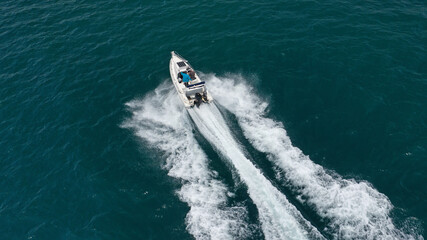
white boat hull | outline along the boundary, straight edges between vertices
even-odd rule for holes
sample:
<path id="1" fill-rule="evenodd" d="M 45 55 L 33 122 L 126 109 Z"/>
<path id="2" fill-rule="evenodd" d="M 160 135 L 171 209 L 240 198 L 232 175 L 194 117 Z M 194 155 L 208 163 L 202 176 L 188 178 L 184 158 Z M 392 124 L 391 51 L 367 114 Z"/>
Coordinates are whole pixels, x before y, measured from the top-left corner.
<path id="1" fill-rule="evenodd" d="M 214 100 L 207 90 L 205 85 L 200 79 L 197 74 L 188 62 L 188 61 L 183 58 L 177 54 L 173 50 L 171 53 L 171 58 L 169 68 L 172 81 L 176 89 L 181 100 L 186 108 L 190 108 L 202 104 L 209 103 Z M 191 80 L 187 86 L 179 79 L 178 74 L 181 72 L 186 72 L 189 70 L 193 72 Z"/>

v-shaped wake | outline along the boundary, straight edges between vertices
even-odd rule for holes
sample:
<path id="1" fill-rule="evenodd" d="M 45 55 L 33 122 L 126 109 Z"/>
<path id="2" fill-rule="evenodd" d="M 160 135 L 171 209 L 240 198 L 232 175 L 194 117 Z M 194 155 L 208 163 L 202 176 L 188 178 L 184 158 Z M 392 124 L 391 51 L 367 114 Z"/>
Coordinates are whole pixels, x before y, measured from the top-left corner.
<path id="1" fill-rule="evenodd" d="M 247 185 L 249 195 L 258 209 L 260 220 L 264 234 L 267 239 L 309 239 L 322 238 L 319 232 L 306 220 L 302 216 L 298 210 L 288 201 L 284 195 L 273 186 L 269 180 L 267 180 L 260 170 L 256 168 L 250 160 L 246 158 L 241 148 L 238 143 L 232 135 L 220 112 L 214 104 L 203 104 L 198 108 L 193 108 L 188 110 L 189 113 L 199 130 L 203 135 L 213 146 L 222 155 L 232 164 L 241 180 Z"/>

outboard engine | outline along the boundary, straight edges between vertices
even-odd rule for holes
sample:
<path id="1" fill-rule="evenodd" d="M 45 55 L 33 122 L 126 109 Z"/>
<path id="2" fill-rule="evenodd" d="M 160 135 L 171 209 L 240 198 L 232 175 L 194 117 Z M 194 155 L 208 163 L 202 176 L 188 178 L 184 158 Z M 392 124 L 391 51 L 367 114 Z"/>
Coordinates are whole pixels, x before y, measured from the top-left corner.
<path id="1" fill-rule="evenodd" d="M 195 100 L 194 102 L 197 107 L 201 106 L 200 105 L 203 101 L 203 97 L 200 93 L 196 93 L 195 96 Z"/>

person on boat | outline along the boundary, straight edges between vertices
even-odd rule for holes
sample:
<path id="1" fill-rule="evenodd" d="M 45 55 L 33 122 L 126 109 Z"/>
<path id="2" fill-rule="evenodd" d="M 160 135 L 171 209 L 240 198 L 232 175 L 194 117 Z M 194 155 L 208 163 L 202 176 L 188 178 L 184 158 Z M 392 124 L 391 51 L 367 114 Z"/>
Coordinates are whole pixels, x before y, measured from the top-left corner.
<path id="1" fill-rule="evenodd" d="M 191 81 L 191 78 L 190 77 L 187 73 L 183 72 L 178 73 L 180 74 L 180 77 L 182 77 L 182 81 L 183 81 L 185 86 L 188 86 L 189 81 Z"/>
<path id="2" fill-rule="evenodd" d="M 192 80 L 195 80 L 196 79 L 195 74 L 195 70 L 194 72 L 191 68 L 187 68 L 188 75 L 189 75 Z"/>

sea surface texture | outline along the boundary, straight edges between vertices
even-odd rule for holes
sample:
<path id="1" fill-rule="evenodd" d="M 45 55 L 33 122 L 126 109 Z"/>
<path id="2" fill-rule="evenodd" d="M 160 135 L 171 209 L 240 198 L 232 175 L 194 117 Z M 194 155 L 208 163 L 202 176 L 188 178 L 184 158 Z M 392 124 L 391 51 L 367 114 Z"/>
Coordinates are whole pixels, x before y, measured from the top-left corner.
<path id="1" fill-rule="evenodd" d="M 427 2 L 418 0 L 360 1 L 305 0 L 301 1 L 249 1 L 225 0 L 209 1 L 63 0 L 53 1 L 1 0 L 0 6 L 0 239 L 113 239 L 424 239 L 427 219 Z M 186 111 L 169 78 L 170 51 L 177 51 L 193 65 L 216 101 Z"/>

